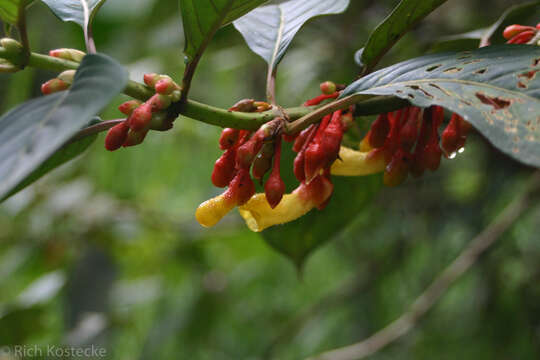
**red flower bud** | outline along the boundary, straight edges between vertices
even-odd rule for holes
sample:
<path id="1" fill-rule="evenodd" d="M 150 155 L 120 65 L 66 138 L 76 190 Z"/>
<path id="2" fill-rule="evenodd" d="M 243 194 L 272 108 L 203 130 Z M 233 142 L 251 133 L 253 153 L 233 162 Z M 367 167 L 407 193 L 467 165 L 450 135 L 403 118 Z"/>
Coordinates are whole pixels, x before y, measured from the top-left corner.
<path id="1" fill-rule="evenodd" d="M 336 84 L 330 81 L 327 81 L 320 84 L 320 86 L 321 92 L 326 95 L 330 95 L 335 93 L 336 91 Z"/>
<path id="2" fill-rule="evenodd" d="M 272 209 L 276 207 L 280 202 L 285 192 L 285 185 L 280 175 L 280 169 L 281 147 L 281 139 L 278 138 L 275 144 L 275 151 L 274 162 L 271 174 L 266 182 L 265 187 L 265 192 L 266 198 L 269 204 Z"/>
<path id="3" fill-rule="evenodd" d="M 309 100 L 304 103 L 304 106 L 314 106 L 319 104 L 323 101 L 329 99 L 334 99 L 338 97 L 340 93 L 336 92 L 335 93 L 327 95 L 325 94 L 320 95 L 314 98 Z"/>
<path id="4" fill-rule="evenodd" d="M 224 128 L 219 139 L 220 149 L 224 150 L 229 149 L 235 145 L 238 140 L 240 132 L 240 131 L 235 129 L 229 128 Z"/>
<path id="5" fill-rule="evenodd" d="M 224 153 L 215 163 L 211 179 L 213 184 L 217 187 L 226 187 L 231 181 L 235 175 L 235 159 L 236 153 L 235 149 L 230 149 L 224 152 Z"/>
<path id="6" fill-rule="evenodd" d="M 41 91 L 44 95 L 48 95 L 54 93 L 65 90 L 69 88 L 70 84 L 67 83 L 59 79 L 55 78 L 52 79 L 44 83 L 41 87 Z"/>
<path id="7" fill-rule="evenodd" d="M 535 28 L 530 26 L 526 26 L 515 24 L 506 27 L 503 32 L 503 37 L 508 40 L 509 40 L 515 36 L 525 31 L 531 30 L 535 30 Z"/>
<path id="8" fill-rule="evenodd" d="M 507 44 L 525 44 L 531 40 L 536 34 L 537 30 L 527 30 L 529 31 L 524 31 L 516 35 L 509 40 L 508 39 Z"/>
<path id="9" fill-rule="evenodd" d="M 312 124 L 307 128 L 301 131 L 296 138 L 292 148 L 294 152 L 295 152 L 299 153 L 306 143 L 308 139 L 310 139 L 314 136 L 317 126 L 317 124 Z"/>
<path id="10" fill-rule="evenodd" d="M 154 94 L 146 103 L 150 104 L 152 111 L 164 110 L 165 109 L 169 107 L 172 101 L 171 97 L 166 95 L 159 94 Z"/>
<path id="11" fill-rule="evenodd" d="M 238 168 L 245 169 L 249 169 L 255 157 L 261 149 L 263 141 L 264 136 L 264 132 L 259 130 L 246 142 L 238 148 L 236 158 L 236 164 Z"/>
<path id="12" fill-rule="evenodd" d="M 136 132 L 147 128 L 150 123 L 152 119 L 152 108 L 149 102 L 147 102 L 135 109 L 129 119 L 129 125 L 132 130 Z"/>
<path id="13" fill-rule="evenodd" d="M 449 123 L 443 132 L 441 136 L 441 142 L 442 148 L 445 152 L 447 156 L 448 156 L 454 153 L 459 149 L 460 141 L 460 137 L 458 117 L 460 117 L 456 114 L 453 114 Z"/>
<path id="14" fill-rule="evenodd" d="M 325 128 L 320 140 L 321 147 L 322 151 L 325 156 L 325 162 L 321 168 L 327 168 L 337 159 L 339 152 L 343 135 L 343 126 L 341 121 L 341 117 L 342 111 L 338 110 L 339 111 L 334 112 L 330 121 L 327 127 Z"/>
<path id="15" fill-rule="evenodd" d="M 372 148 L 378 148 L 383 146 L 389 133 L 390 129 L 390 124 L 387 113 L 379 115 L 376 120 L 372 123 L 370 132 L 369 137 L 369 143 Z"/>
<path id="16" fill-rule="evenodd" d="M 136 108 L 143 104 L 140 101 L 136 100 L 131 100 L 123 103 L 118 107 L 118 110 L 124 114 L 128 116 L 130 116 Z"/>
<path id="17" fill-rule="evenodd" d="M 161 78 L 159 74 L 153 73 L 147 73 L 149 74 L 144 74 L 143 79 L 145 84 L 150 87 L 153 88 L 154 88 L 156 84 L 160 79 Z"/>
<path id="18" fill-rule="evenodd" d="M 420 108 L 416 107 L 411 107 L 409 111 L 408 117 L 405 123 L 400 130 L 400 143 L 401 147 L 405 150 L 410 151 L 414 145 L 417 139 L 418 135 L 418 119 L 420 111 Z"/>
<path id="19" fill-rule="evenodd" d="M 243 99 L 234 104 L 233 106 L 228 109 L 229 111 L 246 112 L 254 112 L 256 111 L 258 106 L 254 105 L 255 101 L 252 99 Z"/>
<path id="20" fill-rule="evenodd" d="M 127 138 L 128 134 L 129 128 L 125 120 L 109 129 L 106 136 L 105 141 L 105 148 L 110 151 L 114 151 L 118 149 L 123 145 Z"/>
<path id="21" fill-rule="evenodd" d="M 178 89 L 176 85 L 173 80 L 167 77 L 164 77 L 157 81 L 155 85 L 155 89 L 158 94 L 166 95 L 170 95 L 173 91 Z"/>

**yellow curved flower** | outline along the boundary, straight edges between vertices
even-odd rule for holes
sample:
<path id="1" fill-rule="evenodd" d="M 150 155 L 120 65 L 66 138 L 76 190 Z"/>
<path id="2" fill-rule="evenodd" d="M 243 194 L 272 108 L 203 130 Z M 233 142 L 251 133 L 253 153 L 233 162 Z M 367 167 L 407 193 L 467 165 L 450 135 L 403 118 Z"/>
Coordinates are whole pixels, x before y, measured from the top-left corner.
<path id="1" fill-rule="evenodd" d="M 342 176 L 363 176 L 378 173 L 384 171 L 386 164 L 384 157 L 384 153 L 382 151 L 374 150 L 367 152 L 358 151 L 342 146 L 339 153 L 339 158 L 333 164 L 331 168 L 331 174 Z"/>
<path id="2" fill-rule="evenodd" d="M 273 210 L 269 205 L 264 194 L 256 194 L 244 205 L 238 208 L 240 214 L 244 219 L 249 229 L 255 232 L 259 232 L 271 226 L 286 223 L 292 221 L 304 215 L 316 206 L 312 201 L 305 200 L 300 197 L 298 191 L 293 193 L 284 195 L 280 203 Z"/>
<path id="3" fill-rule="evenodd" d="M 200 204 L 196 211 L 195 215 L 197 220 L 202 226 L 207 227 L 211 227 L 215 225 L 229 212 L 234 208 L 235 204 L 232 200 L 228 198 L 223 194 L 221 194 Z"/>

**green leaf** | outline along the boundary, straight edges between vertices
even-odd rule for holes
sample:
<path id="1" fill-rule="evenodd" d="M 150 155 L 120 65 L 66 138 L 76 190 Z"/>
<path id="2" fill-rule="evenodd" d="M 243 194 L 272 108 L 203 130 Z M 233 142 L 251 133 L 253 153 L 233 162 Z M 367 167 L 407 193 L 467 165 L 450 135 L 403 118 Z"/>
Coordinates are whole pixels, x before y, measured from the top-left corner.
<path id="1" fill-rule="evenodd" d="M 333 177 L 334 191 L 331 200 L 325 209 L 321 211 L 314 209 L 304 216 L 290 223 L 269 228 L 261 233 L 265 241 L 272 247 L 292 260 L 300 270 L 308 255 L 317 248 L 334 239 L 371 201 L 382 185 L 381 176 L 377 175 L 360 177 Z M 363 240 L 359 234 L 358 241 Z"/>
<path id="2" fill-rule="evenodd" d="M 128 78 L 126 70 L 114 60 L 101 54 L 85 56 L 76 74 L 73 84 L 69 90 L 31 100 L 12 110 L 0 118 L 0 199 L 8 194 L 50 157 L 56 151 L 110 102 L 112 98 L 122 91 L 127 83 Z"/>
<path id="3" fill-rule="evenodd" d="M 497 45 L 468 52 L 435 54 L 413 59 L 378 71 L 356 81 L 345 89 L 341 97 L 356 96 L 359 100 L 376 95 L 393 95 L 407 100 L 414 105 L 424 107 L 439 105 L 459 114 L 474 125 L 476 129 L 492 142 L 494 146 L 525 164 L 540 167 L 540 75 L 540 47 L 525 45 Z"/>
<path id="4" fill-rule="evenodd" d="M 272 3 L 258 8 L 234 22 L 234 26 L 243 36 L 251 50 L 260 56 L 268 63 L 271 70 L 274 71 L 286 52 L 295 35 L 299 31 L 303 24 L 312 18 L 323 15 L 336 14 L 343 12 L 349 6 L 349 0 L 289 0 Z"/>
<path id="5" fill-rule="evenodd" d="M 185 47 L 184 52 L 190 61 L 201 56 L 211 39 L 219 28 L 231 22 L 268 0 L 180 0 L 180 4 L 185 36 Z"/>
<path id="6" fill-rule="evenodd" d="M 362 53 L 359 65 L 364 66 L 365 71 L 369 72 L 395 43 L 408 31 L 434 10 L 448 0 L 402 0 L 387 18 L 380 24 L 376 28 L 371 34 L 366 44 Z"/>
<path id="7" fill-rule="evenodd" d="M 494 24 L 487 28 L 477 30 L 461 34 L 445 37 L 436 42 L 430 50 L 431 52 L 454 51 L 460 51 L 471 50 L 479 47 L 483 43 L 500 44 L 506 42 L 502 35 L 505 27 L 512 24 L 522 24 L 526 25 L 529 19 L 536 20 L 534 17 L 538 12 L 540 5 L 540 0 L 526 3 L 515 5 L 507 9 Z"/>
<path id="8" fill-rule="evenodd" d="M 0 19 L 5 22 L 11 24 L 17 24 L 20 14 L 24 11 L 24 9 L 29 3 L 34 0 L 0 0 Z"/>
<path id="9" fill-rule="evenodd" d="M 69 21 L 77 23 L 86 31 L 91 24 L 96 14 L 105 1 L 106 0 L 41 0 L 52 10 L 55 15 L 63 21 Z"/>
<path id="10" fill-rule="evenodd" d="M 2 201 L 15 194 L 36 181 L 48 173 L 60 166 L 74 159 L 86 151 L 97 138 L 99 134 L 95 134 L 86 137 L 74 142 L 69 142 L 63 146 L 24 179 L 12 190 L 7 194 L 4 198 L 0 199 Z M 90 124 L 96 123 L 93 120 Z"/>

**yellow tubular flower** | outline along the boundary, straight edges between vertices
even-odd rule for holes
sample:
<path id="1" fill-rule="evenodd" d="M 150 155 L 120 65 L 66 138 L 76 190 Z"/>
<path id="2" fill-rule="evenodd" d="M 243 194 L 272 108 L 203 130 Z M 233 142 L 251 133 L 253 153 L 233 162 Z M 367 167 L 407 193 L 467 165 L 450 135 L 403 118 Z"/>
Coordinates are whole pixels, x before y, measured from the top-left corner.
<path id="1" fill-rule="evenodd" d="M 222 194 L 204 202 L 197 208 L 195 215 L 197 220 L 202 226 L 207 227 L 211 227 L 215 225 L 229 212 L 233 209 L 235 205 L 233 201 L 225 196 L 226 195 Z"/>
<path id="2" fill-rule="evenodd" d="M 342 176 L 363 176 L 373 174 L 384 171 L 386 165 L 383 152 L 378 150 L 374 150 L 367 152 L 356 151 L 352 149 L 341 146 L 339 154 L 339 158 L 333 164 L 331 168 L 331 174 Z"/>
<path id="3" fill-rule="evenodd" d="M 304 215 L 316 206 L 312 201 L 302 199 L 297 191 L 284 195 L 278 206 L 272 209 L 269 205 L 264 194 L 256 194 L 244 205 L 239 208 L 239 213 L 244 219 L 249 229 L 255 232 L 259 232 L 271 226 L 292 221 Z"/>

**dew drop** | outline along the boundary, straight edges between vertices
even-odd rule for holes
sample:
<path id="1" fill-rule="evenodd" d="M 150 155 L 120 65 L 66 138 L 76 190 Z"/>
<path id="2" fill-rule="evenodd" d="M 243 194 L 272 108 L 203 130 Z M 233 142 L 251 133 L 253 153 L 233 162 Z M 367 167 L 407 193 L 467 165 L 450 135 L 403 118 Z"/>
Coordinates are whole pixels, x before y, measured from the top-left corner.
<path id="1" fill-rule="evenodd" d="M 456 158 L 457 154 L 457 152 L 454 152 L 448 155 L 448 159 L 452 159 Z"/>
<path id="2" fill-rule="evenodd" d="M 461 154 L 465 151 L 465 147 L 463 147 L 459 149 L 458 152 L 460 154 Z"/>

